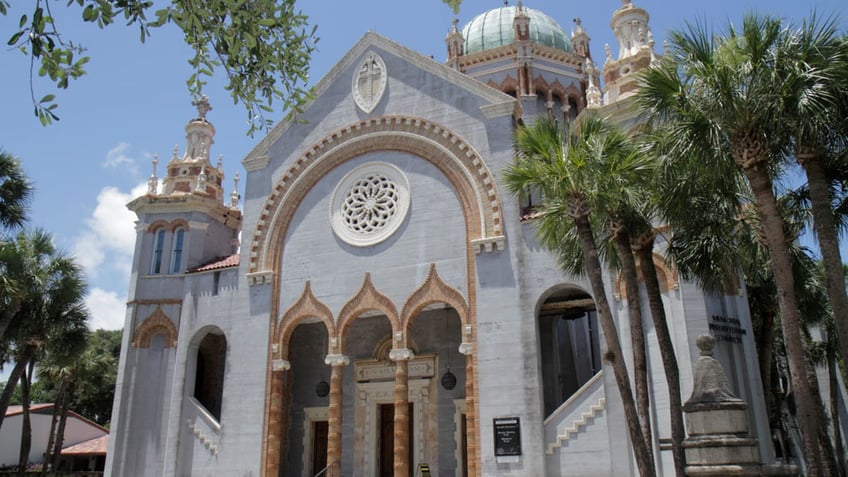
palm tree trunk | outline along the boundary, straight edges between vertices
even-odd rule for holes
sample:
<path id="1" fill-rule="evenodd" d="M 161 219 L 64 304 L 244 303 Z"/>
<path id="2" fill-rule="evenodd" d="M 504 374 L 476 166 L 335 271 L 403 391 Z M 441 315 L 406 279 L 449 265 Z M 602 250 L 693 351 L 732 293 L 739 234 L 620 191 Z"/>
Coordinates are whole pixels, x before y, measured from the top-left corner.
<path id="1" fill-rule="evenodd" d="M 64 435 L 71 398 L 73 391 L 73 383 L 69 383 L 63 396 L 60 405 L 60 417 L 54 445 L 52 459 L 53 457 L 52 468 L 54 469 L 58 468 L 60 458 L 64 442 Z"/>
<path id="2" fill-rule="evenodd" d="M 800 331 L 802 326 L 794 284 L 792 262 L 784 230 L 784 222 L 779 212 L 770 177 L 764 163 L 747 164 L 744 170 L 751 188 L 768 245 L 771 269 L 775 280 L 783 334 L 791 382 L 797 409 L 797 415 L 807 467 L 807 477 L 818 477 L 823 475 L 822 454 L 818 441 L 822 425 L 819 419 L 818 410 L 814 409 L 814 397 L 807 377 L 806 368 L 805 350 Z"/>
<path id="3" fill-rule="evenodd" d="M 845 278 L 840 251 L 836 225 L 834 219 L 828 180 L 823 161 L 819 155 L 798 153 L 798 159 L 806 173 L 809 189 L 814 226 L 824 266 L 826 285 L 832 308 L 838 334 L 839 350 L 844 362 L 848 362 L 848 297 L 846 293 Z"/>
<path id="4" fill-rule="evenodd" d="M 669 391 L 669 403 L 672 449 L 676 477 L 685 477 L 686 458 L 683 443 L 685 436 L 682 408 L 682 399 L 680 387 L 679 369 L 673 345 L 661 296 L 661 291 L 653 258 L 653 235 L 649 240 L 643 241 L 637 249 L 640 267 L 645 285 L 654 326 Z"/>
<path id="5" fill-rule="evenodd" d="M 18 471 L 18 476 L 24 477 L 29 461 L 29 456 L 31 448 L 32 432 L 30 414 L 30 387 L 32 374 L 34 370 L 34 361 L 31 360 L 29 364 L 28 369 L 21 374 L 20 380 L 21 384 L 22 418 L 21 438 L 19 454 Z"/>
<path id="6" fill-rule="evenodd" d="M 625 418 L 639 473 L 643 477 L 650 477 L 654 475 L 653 460 L 646 446 L 642 436 L 638 413 L 636 407 L 617 331 L 606 296 L 602 275 L 602 270 L 594 237 L 587 214 L 572 215 L 579 236 L 584 257 L 584 263 L 595 300 L 599 319 L 604 335 L 607 347 L 604 358 L 612 368 L 624 409 Z"/>
<path id="7" fill-rule="evenodd" d="M 52 467 L 53 457 L 53 449 L 60 409 L 60 403 L 64 396 L 66 385 L 66 380 L 62 379 L 53 407 L 51 418 L 51 426 L 47 445 L 45 449 L 44 462 L 39 476 L 44 477 L 49 468 Z"/>
<path id="8" fill-rule="evenodd" d="M 634 377 L 636 404 L 639 414 L 643 437 L 649 454 L 653 455 L 653 443 L 649 410 L 649 397 L 647 373 L 647 363 L 645 339 L 642 317 L 638 278 L 635 259 L 633 255 L 631 242 L 627 229 L 622 226 L 611 230 L 621 264 L 621 269 L 626 289 L 630 330 L 633 351 L 634 369 Z"/>
<path id="9" fill-rule="evenodd" d="M 840 392 L 837 378 L 838 366 L 838 362 L 835 355 L 835 348 L 828 350 L 828 369 L 831 418 L 831 425 L 833 433 L 832 439 L 834 443 L 836 459 L 835 460 L 836 469 L 839 475 L 845 475 L 846 473 L 844 458 L 844 448 L 842 439 L 841 428 L 839 417 L 839 396 Z M 831 344 L 829 347 L 833 348 Z"/>
<path id="10" fill-rule="evenodd" d="M 27 364 L 35 352 L 36 346 L 27 344 L 18 359 L 0 396 L 0 429 L 2 429 L 3 420 L 7 410 L 18 381 L 25 370 Z"/>

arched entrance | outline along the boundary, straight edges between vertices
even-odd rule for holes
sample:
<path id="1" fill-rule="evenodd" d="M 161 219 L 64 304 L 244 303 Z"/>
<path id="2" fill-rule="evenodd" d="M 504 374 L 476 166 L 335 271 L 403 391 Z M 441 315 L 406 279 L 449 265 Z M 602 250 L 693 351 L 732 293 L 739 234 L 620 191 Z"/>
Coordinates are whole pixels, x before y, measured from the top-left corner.
<path id="1" fill-rule="evenodd" d="M 601 370 L 599 334 L 594 302 L 588 293 L 575 287 L 565 287 L 555 291 L 540 305 L 537 317 L 537 321 L 541 358 L 541 369 L 545 416 L 549 416 L 582 386 Z"/>

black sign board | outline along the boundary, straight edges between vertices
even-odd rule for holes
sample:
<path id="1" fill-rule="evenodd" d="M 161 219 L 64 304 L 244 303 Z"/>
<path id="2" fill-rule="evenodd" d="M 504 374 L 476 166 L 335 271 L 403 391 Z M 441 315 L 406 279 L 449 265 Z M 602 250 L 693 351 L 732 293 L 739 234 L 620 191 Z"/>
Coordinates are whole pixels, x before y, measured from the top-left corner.
<path id="1" fill-rule="evenodd" d="M 521 456 L 521 450 L 520 421 L 518 417 L 512 417 L 508 418 L 494 418 L 494 425 L 495 456 Z"/>

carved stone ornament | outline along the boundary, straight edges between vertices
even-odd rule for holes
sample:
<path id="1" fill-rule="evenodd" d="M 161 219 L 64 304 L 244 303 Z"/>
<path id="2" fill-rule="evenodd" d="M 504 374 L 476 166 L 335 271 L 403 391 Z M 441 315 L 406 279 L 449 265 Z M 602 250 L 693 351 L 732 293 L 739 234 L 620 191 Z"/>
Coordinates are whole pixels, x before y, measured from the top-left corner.
<path id="1" fill-rule="evenodd" d="M 414 358 L 414 353 L 411 349 L 407 348 L 396 348 L 389 351 L 389 358 L 391 361 L 408 360 Z"/>
<path id="2" fill-rule="evenodd" d="M 342 240 L 351 245 L 361 247 L 370 246 L 381 242 L 393 234 L 401 224 L 406 216 L 410 202 L 409 183 L 402 171 L 393 165 L 382 162 L 371 162 L 358 167 L 346 175 L 337 186 L 330 201 L 330 221 L 335 234 Z"/>
<path id="3" fill-rule="evenodd" d="M 329 366 L 347 366 L 350 362 L 349 357 L 345 355 L 337 354 L 328 354 L 325 358 L 325 364 Z"/>
<path id="4" fill-rule="evenodd" d="M 385 91 L 387 82 L 387 75 L 385 63 L 380 56 L 372 52 L 367 54 L 362 62 L 353 76 L 352 90 L 354 99 L 357 106 L 365 113 L 370 113 L 380 101 Z"/>
<path id="5" fill-rule="evenodd" d="M 730 389 L 728 379 L 721 363 L 713 357 L 713 349 L 715 345 L 715 340 L 712 336 L 704 334 L 699 337 L 696 344 L 700 350 L 700 356 L 695 364 L 693 374 L 693 391 L 686 405 L 713 402 L 736 402 L 741 401 Z"/>

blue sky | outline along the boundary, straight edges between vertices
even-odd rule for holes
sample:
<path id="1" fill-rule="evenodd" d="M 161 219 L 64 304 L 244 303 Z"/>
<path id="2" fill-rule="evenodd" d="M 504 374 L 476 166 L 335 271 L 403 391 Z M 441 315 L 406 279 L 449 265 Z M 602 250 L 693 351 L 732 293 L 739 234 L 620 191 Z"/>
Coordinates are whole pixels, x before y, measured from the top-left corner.
<path id="1" fill-rule="evenodd" d="M 135 234 L 132 214 L 123 206 L 144 190 L 154 153 L 160 156 L 159 176 L 175 145 L 184 148 L 183 126 L 195 113 L 184 83 L 191 72 L 186 62 L 191 54 L 175 27 L 159 28 L 145 44 L 139 44 L 137 29 L 118 24 L 101 31 L 78 20 L 79 11 L 66 9 L 65 2 L 51 2 L 65 38 L 86 46 L 92 59 L 87 68 L 89 74 L 58 94 L 60 122 L 44 128 L 32 114 L 28 58 L 7 47 L 0 50 L 0 147 L 20 157 L 37 190 L 31 211 L 31 224 L 52 231 L 60 248 L 76 255 L 87 271 L 90 287 L 88 304 L 93 313 L 91 327 L 115 329 L 122 327 Z M 318 27 L 319 40 L 310 73 L 313 83 L 320 79 L 364 33 L 371 30 L 442 62 L 445 58 L 445 38 L 455 15 L 439 0 L 365 0 L 355 1 L 301 0 L 298 5 Z M 716 27 L 740 20 L 744 12 L 755 11 L 799 21 L 815 9 L 818 13 L 847 15 L 844 0 L 807 1 L 717 0 L 706 2 L 643 0 L 634 3 L 650 12 L 650 24 L 659 50 L 668 30 L 682 27 L 686 21 L 702 20 Z M 217 129 L 216 141 L 210 151 L 213 158 L 223 155 L 227 194 L 232 190 L 234 173 L 242 171 L 241 160 L 262 137 L 246 137 L 245 112 L 231 100 L 220 84 L 210 83 L 206 92 L 214 109 L 207 116 Z M 605 42 L 617 53 L 617 46 L 609 25 L 612 12 L 622 4 L 620 0 L 583 2 L 556 0 L 525 1 L 526 6 L 544 11 L 571 32 L 573 17 L 580 17 L 591 40 L 591 52 L 598 63 L 603 62 Z M 461 26 L 486 10 L 503 4 L 498 0 L 465 0 L 458 18 Z M 17 25 L 24 2 L 14 2 L 9 15 L 0 18 L 3 45 Z M 36 80 L 34 97 L 56 92 L 50 84 Z"/>

